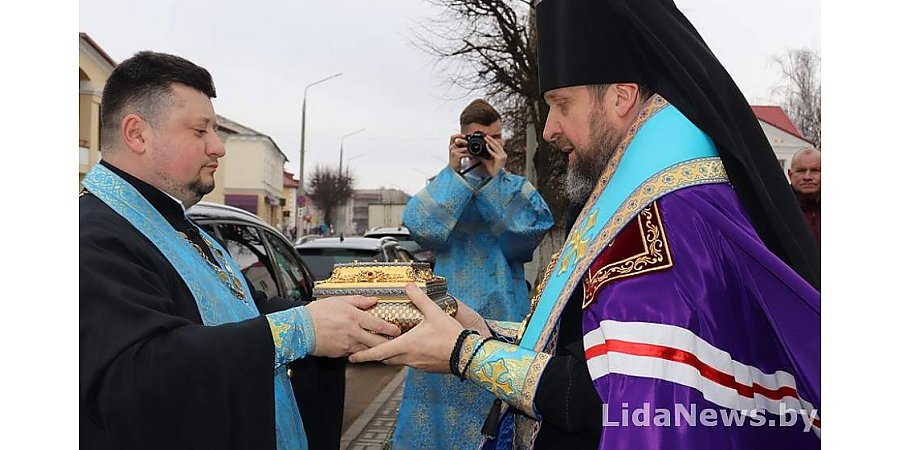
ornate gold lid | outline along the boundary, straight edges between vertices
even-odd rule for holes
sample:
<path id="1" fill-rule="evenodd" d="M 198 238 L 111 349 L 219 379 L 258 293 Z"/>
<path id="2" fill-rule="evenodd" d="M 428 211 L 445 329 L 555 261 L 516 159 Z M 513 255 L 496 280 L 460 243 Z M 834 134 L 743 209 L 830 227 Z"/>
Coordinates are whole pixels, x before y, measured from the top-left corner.
<path id="1" fill-rule="evenodd" d="M 383 297 L 405 297 L 405 286 L 410 283 L 414 283 L 433 299 L 446 295 L 446 279 L 433 274 L 429 264 L 417 262 L 356 262 L 335 264 L 332 274 L 329 278 L 315 283 L 314 296 L 318 297 L 342 295 L 363 295 Z"/>

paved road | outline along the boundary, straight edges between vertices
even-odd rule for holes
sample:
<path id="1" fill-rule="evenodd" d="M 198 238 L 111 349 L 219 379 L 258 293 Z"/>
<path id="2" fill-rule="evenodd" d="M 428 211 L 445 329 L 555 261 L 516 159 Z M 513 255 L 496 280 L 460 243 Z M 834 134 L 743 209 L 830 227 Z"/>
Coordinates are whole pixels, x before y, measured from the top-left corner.
<path id="1" fill-rule="evenodd" d="M 375 362 L 352 364 L 347 364 L 346 375 L 345 399 L 342 429 L 344 434 L 348 429 L 360 416 L 402 368 L 402 366 L 388 366 Z"/>

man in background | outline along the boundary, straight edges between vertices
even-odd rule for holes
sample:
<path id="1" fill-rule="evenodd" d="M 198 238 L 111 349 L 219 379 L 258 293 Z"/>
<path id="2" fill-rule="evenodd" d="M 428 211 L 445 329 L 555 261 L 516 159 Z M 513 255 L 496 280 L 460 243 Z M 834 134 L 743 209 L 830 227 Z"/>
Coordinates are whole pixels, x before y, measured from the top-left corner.
<path id="1" fill-rule="evenodd" d="M 788 173 L 791 185 L 809 228 L 821 249 L 821 231 L 820 227 L 821 211 L 820 195 L 821 191 L 821 152 L 813 148 L 804 148 L 793 155 Z"/>
<path id="2" fill-rule="evenodd" d="M 521 321 L 529 310 L 528 290 L 524 275 L 524 263 L 529 262 L 541 238 L 554 224 L 549 208 L 535 188 L 523 177 L 509 173 L 503 168 L 508 158 L 503 146 L 501 116 L 488 102 L 479 99 L 470 103 L 460 114 L 460 133 L 451 135 L 448 150 L 450 163 L 430 183 L 409 201 L 403 219 L 414 239 L 425 248 L 436 252 L 435 274 L 448 278 L 448 292 L 485 316 Z M 393 443 L 393 449 L 420 448 L 461 449 L 475 447 L 484 415 L 491 408 L 492 396 L 474 386 L 462 384 L 449 375 L 409 371 Z M 469 138 L 475 133 L 483 134 L 483 147 L 470 154 Z"/>

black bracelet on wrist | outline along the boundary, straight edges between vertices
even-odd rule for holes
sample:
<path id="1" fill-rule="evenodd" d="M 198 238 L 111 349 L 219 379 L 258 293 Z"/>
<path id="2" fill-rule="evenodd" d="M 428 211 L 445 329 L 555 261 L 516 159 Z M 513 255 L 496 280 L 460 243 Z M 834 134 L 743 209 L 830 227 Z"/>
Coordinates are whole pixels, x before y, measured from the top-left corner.
<path id="1" fill-rule="evenodd" d="M 463 329 L 458 336 L 450 358 L 449 364 L 450 372 L 455 375 L 459 377 L 460 375 L 458 371 L 460 353 L 463 343 L 468 336 L 472 334 L 478 334 L 476 331 L 468 329 Z"/>
<path id="2" fill-rule="evenodd" d="M 458 376 L 462 382 L 465 380 L 465 374 L 475 357 L 478 352 L 487 341 L 492 340 L 498 340 L 492 337 L 486 337 L 476 346 L 469 359 L 466 363 L 464 367 Z"/>

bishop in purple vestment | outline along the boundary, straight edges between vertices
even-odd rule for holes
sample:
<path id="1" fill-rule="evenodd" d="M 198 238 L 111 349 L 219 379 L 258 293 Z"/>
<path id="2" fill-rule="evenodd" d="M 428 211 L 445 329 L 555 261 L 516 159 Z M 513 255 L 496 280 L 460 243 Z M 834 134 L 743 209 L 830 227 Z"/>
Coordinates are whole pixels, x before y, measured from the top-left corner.
<path id="1" fill-rule="evenodd" d="M 351 356 L 351 361 L 379 360 L 434 372 L 450 372 L 492 393 L 497 399 L 483 426 L 483 449 L 698 449 L 819 448 L 821 430 L 819 253 L 769 144 L 744 97 L 691 24 L 670 0 L 543 0 L 537 7 L 539 86 L 549 110 L 542 137 L 569 157 L 564 193 L 573 206 L 566 243 L 549 263 L 524 323 L 499 322 L 480 317 L 462 303 L 454 320 L 445 314 L 412 286 L 407 292 L 426 317 L 420 325 L 397 339 Z"/>

